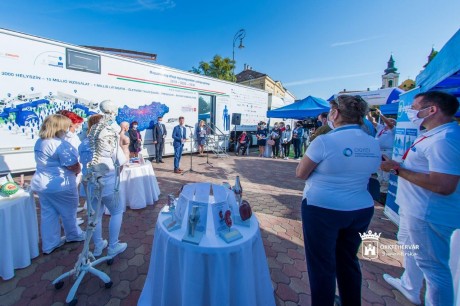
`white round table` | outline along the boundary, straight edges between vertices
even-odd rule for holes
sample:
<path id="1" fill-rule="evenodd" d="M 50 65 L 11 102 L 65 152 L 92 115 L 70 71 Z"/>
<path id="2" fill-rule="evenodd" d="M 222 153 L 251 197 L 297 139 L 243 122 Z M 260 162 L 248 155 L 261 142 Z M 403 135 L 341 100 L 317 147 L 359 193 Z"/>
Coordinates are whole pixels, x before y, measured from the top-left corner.
<path id="1" fill-rule="evenodd" d="M 181 241 L 186 230 L 185 221 L 181 229 L 169 233 L 164 227 L 163 221 L 170 216 L 160 213 L 157 221 L 153 246 L 148 274 L 138 305 L 159 305 L 191 306 L 195 305 L 236 306 L 268 306 L 275 305 L 274 294 L 263 244 L 259 229 L 257 218 L 253 214 L 250 227 L 235 226 L 244 237 L 228 244 L 216 235 L 210 225 L 198 246 Z M 186 210 L 184 220 L 189 216 Z M 209 208 L 208 219 L 211 209 Z"/>
<path id="2" fill-rule="evenodd" d="M 36 207 L 33 195 L 34 194 L 21 190 L 11 197 L 0 197 L 0 244 L 1 248 L 0 255 L 0 276 L 5 280 L 10 279 L 14 277 L 14 270 L 20 268 L 25 268 L 31 264 L 31 259 L 39 256 L 38 242 L 39 240 Z"/>
<path id="3" fill-rule="evenodd" d="M 152 165 L 149 161 L 144 164 L 135 164 L 125 165 L 120 175 L 120 184 L 119 189 L 120 203 L 125 207 L 129 207 L 132 209 L 139 209 L 144 208 L 148 205 L 153 205 L 159 199 L 160 191 L 158 184 Z"/>

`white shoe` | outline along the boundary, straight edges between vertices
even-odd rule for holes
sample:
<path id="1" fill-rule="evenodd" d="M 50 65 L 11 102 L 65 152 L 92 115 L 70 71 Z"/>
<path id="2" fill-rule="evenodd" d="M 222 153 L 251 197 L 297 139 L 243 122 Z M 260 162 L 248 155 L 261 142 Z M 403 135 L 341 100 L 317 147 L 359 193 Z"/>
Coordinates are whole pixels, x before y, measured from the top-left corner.
<path id="1" fill-rule="evenodd" d="M 47 255 L 51 254 L 53 251 L 65 244 L 66 240 L 66 237 L 64 236 L 63 235 L 60 239 L 60 240 L 59 244 L 52 248 L 48 251 L 44 251 L 43 253 Z"/>
<path id="2" fill-rule="evenodd" d="M 288 157 L 284 157 L 284 160 L 288 160 L 289 158 Z"/>
<path id="3" fill-rule="evenodd" d="M 109 247 L 107 255 L 113 257 L 125 251 L 127 247 L 127 243 L 118 243 L 113 247 Z"/>
<path id="4" fill-rule="evenodd" d="M 94 256 L 97 257 L 101 256 L 103 250 L 108 246 L 108 241 L 103 239 L 102 244 L 100 247 L 96 246 L 95 247 L 93 253 Z"/>
<path id="5" fill-rule="evenodd" d="M 78 217 L 76 220 L 77 220 L 77 225 L 80 225 L 84 223 L 85 221 L 81 218 Z"/>
<path id="6" fill-rule="evenodd" d="M 401 281 L 399 278 L 395 278 L 387 274 L 383 274 L 383 279 L 389 284 L 400 292 L 412 303 L 416 305 L 421 305 L 421 301 L 419 295 L 411 292 L 406 289 L 402 286 Z"/>

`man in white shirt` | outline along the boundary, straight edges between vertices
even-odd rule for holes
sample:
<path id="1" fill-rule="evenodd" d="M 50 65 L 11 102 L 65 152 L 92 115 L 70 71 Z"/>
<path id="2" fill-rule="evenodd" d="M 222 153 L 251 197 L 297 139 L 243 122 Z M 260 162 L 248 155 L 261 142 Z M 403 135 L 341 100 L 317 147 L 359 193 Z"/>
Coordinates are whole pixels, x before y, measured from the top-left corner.
<path id="1" fill-rule="evenodd" d="M 416 95 L 411 109 L 407 110 L 408 117 L 415 124 L 426 128 L 425 132 L 418 137 L 404 155 L 402 164 L 386 159 L 381 165 L 382 170 L 391 172 L 399 176 L 396 201 L 399 206 L 400 222 L 398 236 L 399 243 L 403 245 L 414 245 L 419 247 L 413 254 L 405 252 L 405 271 L 400 279 L 384 274 L 383 278 L 416 305 L 421 303 L 419 296 L 424 277 L 426 281 L 425 305 L 453 305 L 454 294 L 452 277 L 449 266 L 450 242 L 452 234 L 455 230 L 460 228 L 460 189 L 459 185 L 460 175 L 460 126 L 452 119 L 460 104 L 455 97 L 447 93 L 433 91 Z"/>

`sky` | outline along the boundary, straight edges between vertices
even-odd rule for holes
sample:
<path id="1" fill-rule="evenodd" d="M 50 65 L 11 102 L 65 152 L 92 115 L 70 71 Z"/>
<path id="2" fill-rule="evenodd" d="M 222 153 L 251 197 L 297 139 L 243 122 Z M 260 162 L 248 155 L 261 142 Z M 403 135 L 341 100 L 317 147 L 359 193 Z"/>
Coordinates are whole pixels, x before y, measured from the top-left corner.
<path id="1" fill-rule="evenodd" d="M 407 78 L 415 79 L 422 69 L 432 48 L 439 51 L 459 29 L 460 1 L 456 0 L 394 0 L 380 1 L 358 0 L 324 0 L 320 1 L 306 0 L 139 0 L 97 1 L 81 0 L 77 1 L 47 0 L 17 1 L 0 1 L 0 28 L 21 32 L 77 45 L 90 45 L 125 49 L 155 53 L 159 64 L 187 71 L 198 66 L 200 61 L 210 61 L 215 54 L 232 58 L 234 35 L 242 28 L 246 31 L 242 49 L 235 48 L 236 73 L 241 71 L 246 63 L 254 70 L 269 75 L 272 79 L 280 81 L 298 100 L 310 95 L 325 99 L 342 90 L 376 90 L 382 85 L 381 77 L 391 54 L 400 75 L 400 83 Z"/>

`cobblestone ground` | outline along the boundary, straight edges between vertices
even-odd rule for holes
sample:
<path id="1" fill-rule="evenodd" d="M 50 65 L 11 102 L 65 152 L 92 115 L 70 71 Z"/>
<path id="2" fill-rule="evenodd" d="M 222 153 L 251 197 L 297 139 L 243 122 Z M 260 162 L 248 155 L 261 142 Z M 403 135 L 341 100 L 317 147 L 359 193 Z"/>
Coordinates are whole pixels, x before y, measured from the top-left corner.
<path id="1" fill-rule="evenodd" d="M 101 264 L 99 268 L 110 276 L 114 284 L 112 288 L 106 290 L 103 283 L 96 277 L 86 275 L 77 291 L 78 305 L 136 305 L 144 284 L 148 270 L 156 220 L 160 210 L 166 204 L 168 193 L 177 192 L 183 184 L 193 182 L 206 182 L 220 183 L 227 181 L 233 185 L 236 175 L 240 175 L 244 193 L 244 198 L 248 200 L 259 221 L 277 305 L 310 305 L 310 296 L 308 276 L 305 259 L 300 210 L 301 197 L 304 182 L 295 178 L 295 169 L 298 162 L 290 160 L 258 158 L 255 153 L 248 156 L 232 157 L 221 159 L 212 156 L 208 159 L 214 167 L 207 165 L 205 157 L 193 157 L 193 169 L 202 173 L 173 174 L 173 157 L 165 158 L 165 164 L 152 163 L 161 189 L 161 197 L 155 205 L 139 210 L 128 209 L 124 215 L 120 240 L 128 243 L 128 249 L 116 258 L 112 265 Z M 72 269 L 78 255 L 82 248 L 82 243 L 68 243 L 49 255 L 41 255 L 34 259 L 29 267 L 17 270 L 14 278 L 7 281 L 0 279 L 0 305 L 64 305 L 66 297 L 71 286 L 67 280 L 61 290 L 55 290 L 51 282 L 62 273 Z M 381 255 L 375 260 L 361 260 L 363 278 L 362 283 L 362 305 L 412 305 L 399 293 L 383 281 L 382 274 L 387 273 L 398 277 L 402 272 L 402 258 L 398 255 Z M 395 244 L 396 232 L 397 228 L 383 215 L 383 206 L 377 204 L 370 230 L 382 233 L 380 243 L 387 244 Z M 181 167 L 185 170 L 190 167 L 190 156 L 183 156 Z M 103 230 L 107 234 L 108 217 L 104 217 Z M 41 211 L 37 205 L 38 217 Z"/>

